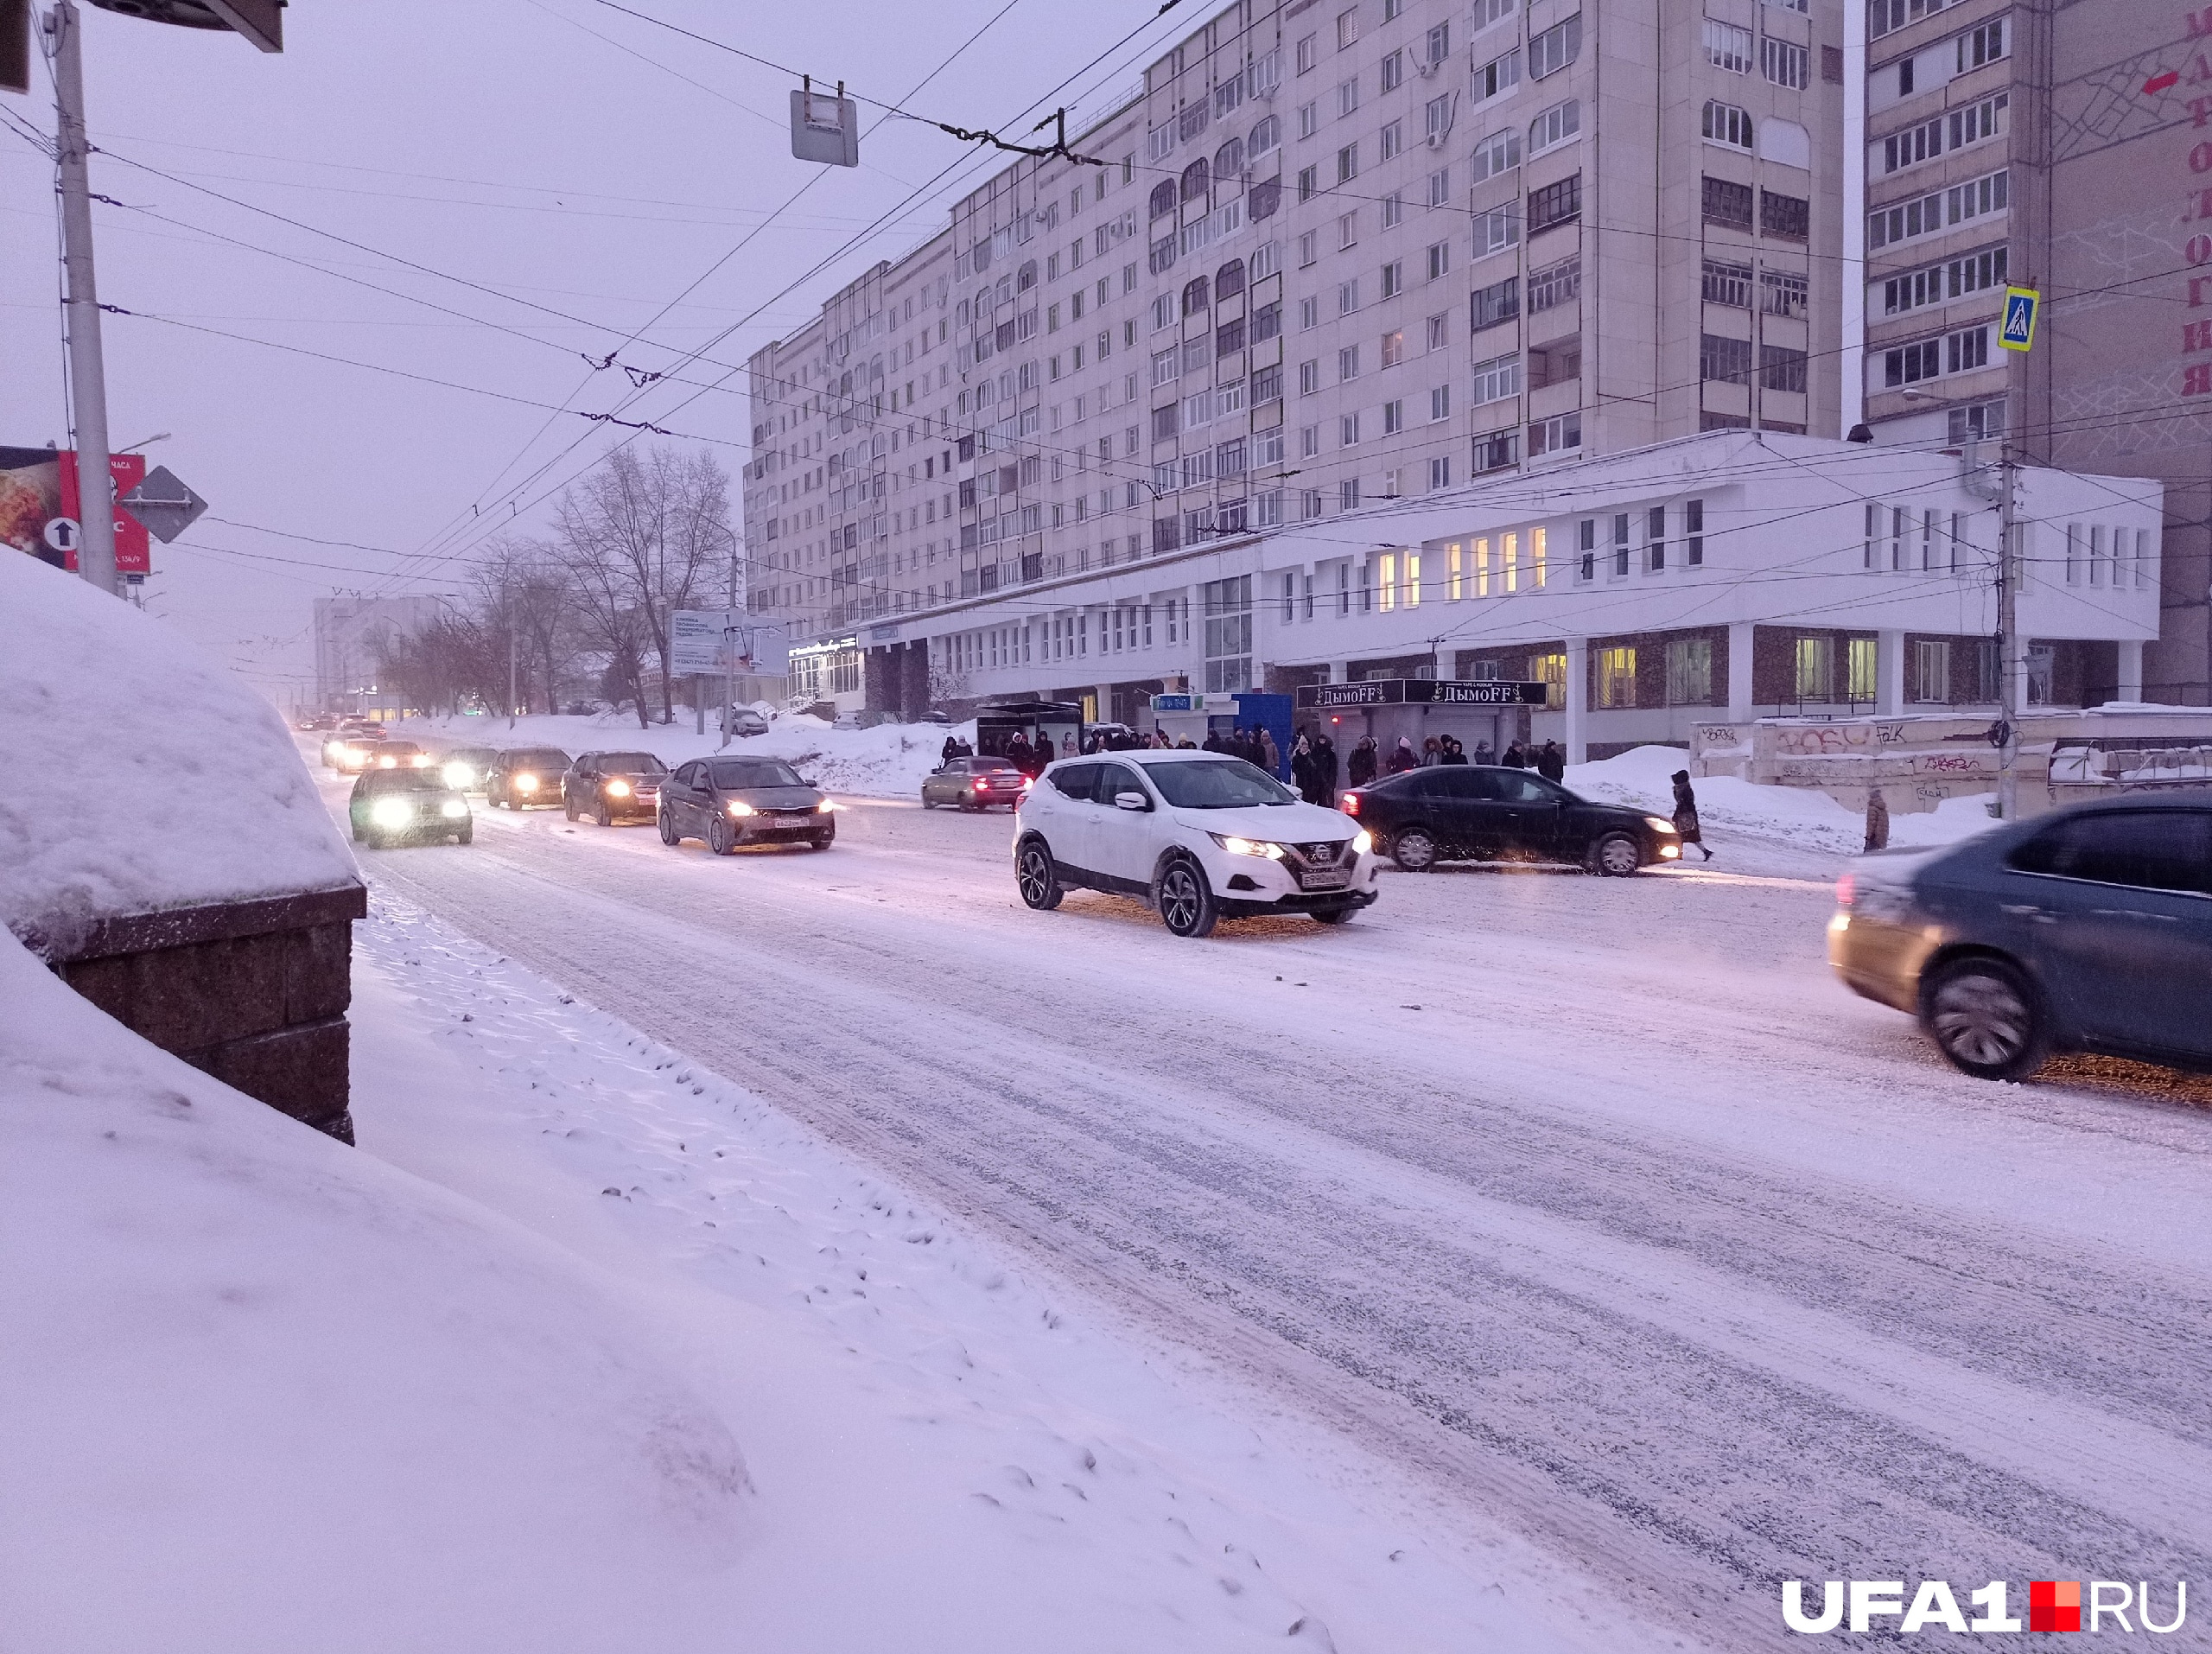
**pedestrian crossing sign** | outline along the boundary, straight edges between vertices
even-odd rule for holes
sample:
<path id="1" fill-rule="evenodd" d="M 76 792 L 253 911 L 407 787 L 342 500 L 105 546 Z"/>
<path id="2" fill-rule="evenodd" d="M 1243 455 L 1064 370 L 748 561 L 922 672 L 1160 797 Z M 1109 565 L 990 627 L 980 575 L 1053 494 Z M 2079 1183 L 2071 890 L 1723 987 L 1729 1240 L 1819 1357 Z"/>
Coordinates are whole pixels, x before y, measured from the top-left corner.
<path id="1" fill-rule="evenodd" d="M 2037 290 L 2018 287 L 2007 287 L 1999 343 L 2005 349 L 2024 353 L 2029 351 L 2032 343 L 2039 304 L 2039 295 Z"/>

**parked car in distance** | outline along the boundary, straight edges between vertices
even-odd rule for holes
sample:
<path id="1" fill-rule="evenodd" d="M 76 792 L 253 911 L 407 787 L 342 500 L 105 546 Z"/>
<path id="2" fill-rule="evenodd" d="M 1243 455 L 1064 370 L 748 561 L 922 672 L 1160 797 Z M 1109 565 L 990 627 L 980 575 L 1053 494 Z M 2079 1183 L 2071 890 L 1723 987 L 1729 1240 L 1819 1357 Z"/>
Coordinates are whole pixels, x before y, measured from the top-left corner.
<path id="1" fill-rule="evenodd" d="M 466 799 L 434 768 L 410 767 L 370 769 L 357 779 L 349 800 L 349 820 L 354 842 L 383 849 L 399 843 L 450 839 L 465 845 L 473 839 L 473 820 Z"/>
<path id="2" fill-rule="evenodd" d="M 920 799 L 926 809 L 947 804 L 965 810 L 982 810 L 1002 805 L 1011 810 L 1016 807 L 1030 779 L 1007 760 L 1001 757 L 961 756 L 945 761 L 941 767 L 923 779 Z"/>
<path id="3" fill-rule="evenodd" d="M 1191 938 L 1209 935 L 1219 917 L 1304 913 L 1324 924 L 1340 924 L 1375 900 L 1378 863 L 1368 833 L 1342 812 L 1303 802 L 1273 777 L 1240 759 L 1199 751 L 1146 750 L 1058 760 L 1025 794 L 1018 811 L 1014 855 L 1017 890 L 1027 906 L 1039 912 L 1056 908 L 1070 886 L 1136 896 L 1153 906 L 1173 934 Z"/>
<path id="4" fill-rule="evenodd" d="M 940 709 L 931 709 L 920 713 L 915 721 L 919 723 L 926 723 L 947 727 L 953 722 L 950 716 Z"/>
<path id="5" fill-rule="evenodd" d="M 561 779 L 572 761 L 562 749 L 548 747 L 522 747 L 499 753 L 486 775 L 484 789 L 487 804 L 494 808 L 524 809 L 537 805 L 554 805 L 562 802 Z"/>
<path id="6" fill-rule="evenodd" d="M 1840 881 L 1827 937 L 1830 964 L 1857 993 L 1916 1016 L 1945 1057 L 1967 1074 L 1993 1079 L 2022 1079 L 2054 1052 L 2086 1052 L 2212 1072 L 2212 790 L 2126 795 L 2002 826 L 1949 848 L 1880 851 L 1857 859 Z"/>
<path id="7" fill-rule="evenodd" d="M 1629 876 L 1646 866 L 1680 859 L 1681 841 L 1671 820 L 1635 808 L 1586 800 L 1556 783 L 1525 770 L 1503 767 L 1453 765 L 1410 770 L 1344 792 L 1340 807 L 1373 833 L 1377 849 L 1406 871 L 1424 871 L 1446 860 L 1508 860 L 1572 864 L 1611 876 Z"/>
<path id="8" fill-rule="evenodd" d="M 620 821 L 650 821 L 657 815 L 660 786 L 667 774 L 667 767 L 653 754 L 632 750 L 589 753 L 579 755 L 562 777 L 563 804 L 567 817 L 572 821 L 587 815 L 606 828 Z"/>
<path id="9" fill-rule="evenodd" d="M 441 773 L 447 782 L 457 791 L 483 792 L 490 768 L 499 756 L 499 749 L 486 747 L 466 747 L 450 749 L 444 754 L 441 763 Z"/>
<path id="10" fill-rule="evenodd" d="M 770 722 L 753 707 L 733 707 L 730 713 L 730 733 L 735 736 L 750 737 L 767 734 Z"/>
<path id="11" fill-rule="evenodd" d="M 435 761 L 430 754 L 415 742 L 404 741 L 385 741 L 373 744 L 364 768 L 392 769 L 422 769 L 432 767 Z"/>
<path id="12" fill-rule="evenodd" d="M 657 822 L 663 842 L 672 846 L 687 837 L 702 839 L 715 855 L 731 854 L 743 843 L 804 843 L 817 851 L 829 849 L 836 834 L 832 804 L 812 783 L 803 779 L 784 760 L 762 757 L 717 757 L 690 760 L 677 767 L 661 784 Z"/>

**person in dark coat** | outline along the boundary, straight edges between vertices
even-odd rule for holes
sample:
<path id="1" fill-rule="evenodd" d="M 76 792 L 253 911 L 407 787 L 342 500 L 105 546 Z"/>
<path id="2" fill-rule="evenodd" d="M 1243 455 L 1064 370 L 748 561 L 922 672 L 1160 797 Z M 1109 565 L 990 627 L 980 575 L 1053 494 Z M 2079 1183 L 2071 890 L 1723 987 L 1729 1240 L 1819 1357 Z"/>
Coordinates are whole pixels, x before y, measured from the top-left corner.
<path id="1" fill-rule="evenodd" d="M 1027 736 L 1017 729 L 1008 739 L 1005 745 L 1002 755 L 1018 771 L 1025 774 L 1029 773 L 1033 756 Z"/>
<path id="2" fill-rule="evenodd" d="M 1378 757 L 1372 735 L 1363 735 L 1349 756 L 1346 765 L 1346 782 L 1349 786 L 1357 788 L 1371 783 L 1376 773 Z"/>
<path id="3" fill-rule="evenodd" d="M 1208 752 L 1219 754 L 1225 751 L 1222 738 L 1217 732 L 1210 728 L 1201 745 L 1201 749 Z"/>
<path id="4" fill-rule="evenodd" d="M 1694 791 L 1689 773 L 1684 770 L 1675 773 L 1672 778 L 1675 807 L 1673 817 L 1674 824 L 1684 844 L 1696 844 L 1703 853 L 1706 861 L 1713 860 L 1713 852 L 1703 843 Z"/>
<path id="5" fill-rule="evenodd" d="M 1472 762 L 1478 766 L 1491 766 L 1496 760 L 1496 754 L 1486 740 L 1479 740 L 1472 755 Z"/>
<path id="6" fill-rule="evenodd" d="M 1325 807 L 1334 805 L 1338 776 L 1338 757 L 1332 737 L 1324 732 L 1315 741 L 1312 761 L 1315 788 L 1314 802 Z"/>
<path id="7" fill-rule="evenodd" d="M 1388 767 L 1391 774 L 1401 773 L 1420 767 L 1421 760 L 1408 737 L 1402 735 L 1389 757 Z"/>
<path id="8" fill-rule="evenodd" d="M 1464 745 L 1454 736 L 1447 735 L 1442 738 L 1440 763 L 1447 766 L 1466 766 L 1469 760 Z"/>
<path id="9" fill-rule="evenodd" d="M 1419 760 L 1420 766 L 1424 767 L 1433 767 L 1441 763 L 1443 748 L 1438 736 L 1431 735 L 1424 740 Z"/>
<path id="10" fill-rule="evenodd" d="M 1510 744 L 1499 762 L 1505 767 L 1519 769 L 1528 768 L 1528 760 L 1517 739 Z"/>
<path id="11" fill-rule="evenodd" d="M 1311 746 L 1306 735 L 1302 731 L 1297 735 L 1291 752 L 1289 765 L 1293 785 L 1301 799 L 1309 803 L 1314 802 Z"/>
<path id="12" fill-rule="evenodd" d="M 1535 758 L 1534 767 L 1541 776 L 1556 782 L 1562 780 L 1565 766 L 1564 754 L 1554 741 L 1548 740 Z"/>
<path id="13" fill-rule="evenodd" d="M 1865 850 L 1870 852 L 1887 849 L 1890 838 L 1890 815 L 1885 798 L 1881 789 L 1878 786 L 1870 789 L 1866 812 Z"/>
<path id="14" fill-rule="evenodd" d="M 949 763 L 960 754 L 961 743 L 956 735 L 948 735 L 941 749 L 940 758 L 942 766 Z"/>

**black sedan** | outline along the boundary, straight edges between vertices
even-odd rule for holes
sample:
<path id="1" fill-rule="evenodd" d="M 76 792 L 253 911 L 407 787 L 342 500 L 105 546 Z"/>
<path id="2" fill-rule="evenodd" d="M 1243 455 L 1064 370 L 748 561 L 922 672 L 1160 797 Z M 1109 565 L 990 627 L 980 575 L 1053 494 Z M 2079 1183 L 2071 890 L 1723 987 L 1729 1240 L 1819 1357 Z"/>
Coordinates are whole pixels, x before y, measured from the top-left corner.
<path id="1" fill-rule="evenodd" d="M 587 815 L 603 827 L 611 827 L 619 821 L 647 821 L 656 818 L 660 788 L 668 773 L 665 765 L 654 754 L 639 751 L 591 752 L 579 755 L 562 778 L 563 805 L 569 821 Z"/>
<path id="2" fill-rule="evenodd" d="M 1339 806 L 1373 834 L 1377 849 L 1407 871 L 1423 871 L 1448 860 L 1502 860 L 1566 863 L 1611 876 L 1629 876 L 1646 866 L 1680 859 L 1681 841 L 1670 820 L 1632 808 L 1590 801 L 1532 772 L 1504 767 L 1436 766 L 1402 773 L 1344 793 Z"/>
<path id="3" fill-rule="evenodd" d="M 1006 758 L 965 756 L 950 760 L 923 780 L 920 798 L 925 809 L 948 804 L 966 810 L 981 810 L 1001 805 L 1011 810 L 1019 805 L 1029 779 Z"/>
<path id="4" fill-rule="evenodd" d="M 536 805 L 553 805 L 562 803 L 562 779 L 570 764 L 569 756 L 558 748 L 517 748 L 498 754 L 486 774 L 484 788 L 488 805 L 523 810 Z"/>
<path id="5" fill-rule="evenodd" d="M 446 750 L 440 760 L 441 772 L 448 785 L 461 792 L 483 792 L 490 770 L 499 755 L 498 749 L 486 747 L 465 747 Z"/>
<path id="6" fill-rule="evenodd" d="M 702 839 L 715 854 L 732 854 L 741 843 L 804 843 L 816 850 L 827 849 L 835 838 L 836 825 L 830 799 L 779 758 L 717 758 L 695 760 L 679 766 L 660 786 L 658 824 L 664 843 L 674 846 L 686 837 Z"/>
<path id="7" fill-rule="evenodd" d="M 1861 857 L 1840 882 L 1828 934 L 1829 960 L 1842 981 L 1859 994 L 1917 1016 L 1944 1055 L 1965 1073 L 1993 1079 L 2024 1078 L 2053 1051 L 2083 1051 L 2212 1072 L 2212 792 L 2129 795 L 2009 824 L 1942 850 L 1894 850 Z"/>
<path id="8" fill-rule="evenodd" d="M 353 840 L 378 849 L 399 843 L 451 839 L 466 845 L 473 839 L 473 820 L 466 798 L 446 783 L 437 769 L 409 767 L 370 770 L 357 779 L 348 803 Z"/>

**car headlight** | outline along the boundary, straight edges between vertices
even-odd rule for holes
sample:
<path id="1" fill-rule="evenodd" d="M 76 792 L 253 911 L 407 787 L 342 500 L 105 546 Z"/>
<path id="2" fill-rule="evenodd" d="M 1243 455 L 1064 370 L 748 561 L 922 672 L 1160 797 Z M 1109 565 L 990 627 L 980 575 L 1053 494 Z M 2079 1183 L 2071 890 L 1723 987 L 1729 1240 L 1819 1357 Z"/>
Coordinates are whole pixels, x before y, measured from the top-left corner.
<path id="1" fill-rule="evenodd" d="M 378 767 L 389 769 L 396 768 L 397 765 L 397 758 L 389 755 L 385 755 L 378 758 L 377 761 Z"/>
<path id="2" fill-rule="evenodd" d="M 467 765 L 458 760 L 446 764 L 442 772 L 442 777 L 448 786 L 460 789 L 473 784 L 476 778 L 474 770 Z"/>
<path id="3" fill-rule="evenodd" d="M 734 817 L 749 817 L 757 813 L 753 807 L 741 800 L 733 799 L 727 802 L 728 813 Z"/>
<path id="4" fill-rule="evenodd" d="M 1682 849 L 1679 843 L 1670 843 L 1659 846 L 1658 854 L 1662 859 L 1672 859 L 1680 857 Z"/>
<path id="5" fill-rule="evenodd" d="M 371 819 L 376 825 L 390 828 L 404 826 L 413 819 L 414 811 L 411 805 L 403 799 L 387 798 L 375 802 L 370 811 Z"/>
<path id="6" fill-rule="evenodd" d="M 816 809 L 817 813 L 830 813 L 836 808 L 831 800 L 825 798 L 818 802 Z"/>
<path id="7" fill-rule="evenodd" d="M 1671 820 L 1648 814 L 1643 819 L 1646 825 L 1656 832 L 1671 835 L 1677 830 L 1675 824 Z"/>
<path id="8" fill-rule="evenodd" d="M 630 796 L 632 789 L 627 783 L 619 779 L 608 780 L 605 786 L 605 791 L 610 798 L 625 798 Z"/>
<path id="9" fill-rule="evenodd" d="M 537 778 L 531 774 L 520 774 L 513 778 L 513 786 L 517 790 L 526 792 L 536 791 L 539 786 Z"/>
<path id="10" fill-rule="evenodd" d="M 1210 834 L 1216 843 L 1229 853 L 1277 860 L 1281 860 L 1285 855 L 1284 847 L 1273 842 L 1254 841 L 1233 835 Z"/>
<path id="11" fill-rule="evenodd" d="M 1351 843 L 1355 856 L 1370 853 L 1374 842 L 1373 836 L 1369 830 L 1363 829 L 1356 834 Z"/>
<path id="12" fill-rule="evenodd" d="M 468 812 L 467 805 L 462 800 L 456 798 L 444 801 L 442 805 L 440 813 L 444 818 L 454 819 L 465 817 Z"/>
<path id="13" fill-rule="evenodd" d="M 421 754 L 414 756 L 410 760 L 411 767 L 426 768 L 434 761 L 428 754 Z"/>

